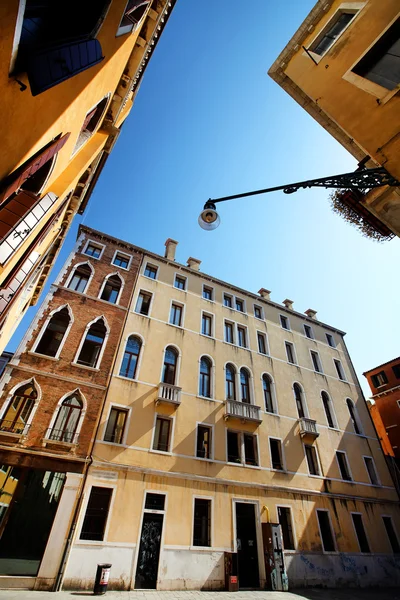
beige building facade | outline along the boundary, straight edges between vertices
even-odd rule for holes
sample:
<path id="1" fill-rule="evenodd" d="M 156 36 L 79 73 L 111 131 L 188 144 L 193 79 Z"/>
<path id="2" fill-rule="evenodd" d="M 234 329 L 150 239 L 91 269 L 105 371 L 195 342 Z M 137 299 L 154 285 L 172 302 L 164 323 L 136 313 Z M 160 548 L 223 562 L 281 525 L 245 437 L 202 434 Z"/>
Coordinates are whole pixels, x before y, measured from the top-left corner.
<path id="1" fill-rule="evenodd" d="M 200 261 L 190 257 L 186 265 L 175 262 L 176 241 L 167 240 L 165 257 L 145 251 L 108 389 L 71 550 L 64 574 L 64 588 L 91 588 L 98 562 L 112 563 L 110 586 L 119 589 L 224 589 L 229 559 L 239 563 L 230 573 L 241 588 L 280 588 L 288 578 L 289 586 L 392 585 L 398 580 L 400 520 L 398 498 L 344 341 L 344 332 L 318 321 L 315 311 L 297 312 L 288 298 L 282 305 L 272 301 L 268 289 L 254 294 L 199 272 Z M 268 523 L 280 523 L 286 568 L 272 568 L 268 560 Z"/>

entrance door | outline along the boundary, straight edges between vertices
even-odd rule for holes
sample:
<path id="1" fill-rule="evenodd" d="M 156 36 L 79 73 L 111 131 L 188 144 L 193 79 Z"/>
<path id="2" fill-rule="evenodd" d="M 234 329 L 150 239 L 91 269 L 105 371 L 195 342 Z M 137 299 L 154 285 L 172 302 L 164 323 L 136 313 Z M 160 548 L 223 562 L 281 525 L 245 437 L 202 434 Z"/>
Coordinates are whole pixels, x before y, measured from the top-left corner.
<path id="1" fill-rule="evenodd" d="M 135 589 L 156 589 L 160 549 L 163 521 L 163 514 L 154 514 L 145 512 L 143 516 L 143 520 L 139 550 L 136 573 L 135 584 Z"/>
<path id="2" fill-rule="evenodd" d="M 236 520 L 237 540 L 238 558 L 239 588 L 259 588 L 260 584 L 259 575 L 258 554 L 256 530 L 255 505 L 248 503 L 235 503 L 236 507 Z"/>

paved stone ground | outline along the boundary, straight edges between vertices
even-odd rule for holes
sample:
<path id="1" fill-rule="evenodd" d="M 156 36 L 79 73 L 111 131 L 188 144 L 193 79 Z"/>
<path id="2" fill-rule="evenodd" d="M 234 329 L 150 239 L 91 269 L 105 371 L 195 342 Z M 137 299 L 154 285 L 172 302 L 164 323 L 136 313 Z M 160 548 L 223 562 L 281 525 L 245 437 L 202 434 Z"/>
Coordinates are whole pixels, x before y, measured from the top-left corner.
<path id="1" fill-rule="evenodd" d="M 222 592 L 209 592 L 193 591 L 183 592 L 133 591 L 124 592 L 120 591 L 108 592 L 104 597 L 109 600 L 400 600 L 400 589 L 341 589 L 337 590 L 331 589 L 310 589 L 293 590 L 289 593 L 276 592 L 243 591 L 234 593 Z M 93 597 L 91 592 L 78 591 L 74 592 L 58 592 L 54 594 L 47 592 L 38 592 L 18 590 L 0 590 L 0 600 L 53 600 L 78 600 Z"/>

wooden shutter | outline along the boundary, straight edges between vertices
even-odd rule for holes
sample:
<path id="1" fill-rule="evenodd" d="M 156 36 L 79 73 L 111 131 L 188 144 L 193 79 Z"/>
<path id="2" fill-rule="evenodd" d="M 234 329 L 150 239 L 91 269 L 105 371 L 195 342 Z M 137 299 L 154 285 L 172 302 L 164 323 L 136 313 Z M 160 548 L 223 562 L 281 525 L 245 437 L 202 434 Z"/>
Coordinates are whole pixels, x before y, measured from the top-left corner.
<path id="1" fill-rule="evenodd" d="M 31 89 L 32 96 L 35 96 L 99 63 L 103 60 L 101 45 L 97 39 L 91 39 L 89 40 L 67 44 L 35 53 L 30 56 L 28 60 L 27 73 Z"/>
<path id="2" fill-rule="evenodd" d="M 149 3 L 149 0 L 130 0 L 127 5 L 126 9 L 125 10 L 125 17 L 126 17 L 133 23 L 135 24 L 139 21 L 135 17 L 134 13 L 137 9 L 141 7 L 145 7 L 146 8 Z M 142 11 L 139 18 L 143 15 Z"/>
<path id="3" fill-rule="evenodd" d="M 2 193 L 0 193 L 0 202 L 4 202 L 8 198 L 22 186 L 25 181 L 35 173 L 60 150 L 68 140 L 70 133 L 68 133 L 49 145 L 34 158 L 28 161 L 22 171 L 18 169 L 7 178 L 9 182 Z"/>
<path id="4" fill-rule="evenodd" d="M 97 110 L 97 105 L 95 108 L 86 115 L 81 131 L 85 130 L 87 127 L 89 123 L 95 114 Z"/>

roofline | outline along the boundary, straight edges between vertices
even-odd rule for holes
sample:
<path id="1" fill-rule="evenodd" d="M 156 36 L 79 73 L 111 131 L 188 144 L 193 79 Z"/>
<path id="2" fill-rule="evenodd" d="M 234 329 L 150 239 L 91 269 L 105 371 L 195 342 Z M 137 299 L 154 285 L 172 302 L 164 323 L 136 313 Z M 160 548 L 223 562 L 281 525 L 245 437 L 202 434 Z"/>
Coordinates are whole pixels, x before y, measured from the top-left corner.
<path id="1" fill-rule="evenodd" d="M 366 376 L 377 369 L 395 362 L 398 361 L 400 361 L 400 356 L 398 357 L 393 359 L 379 365 L 378 365 L 375 367 L 364 372 L 363 375 Z"/>
<path id="2" fill-rule="evenodd" d="M 285 306 L 264 298 L 254 293 L 219 279 L 206 273 L 200 271 L 196 271 L 185 265 L 176 261 L 168 259 L 165 257 L 143 248 L 92 228 L 85 225 L 80 224 L 77 235 L 78 240 L 82 232 L 97 235 L 116 243 L 125 245 L 127 249 L 149 256 L 170 265 L 183 270 L 188 273 L 221 285 L 236 292 L 244 294 L 251 297 L 259 302 L 272 306 L 289 315 L 295 315 L 312 324 L 313 323 L 323 326 L 343 336 L 346 335 L 346 332 L 313 318 L 292 309 L 287 309 Z"/>

